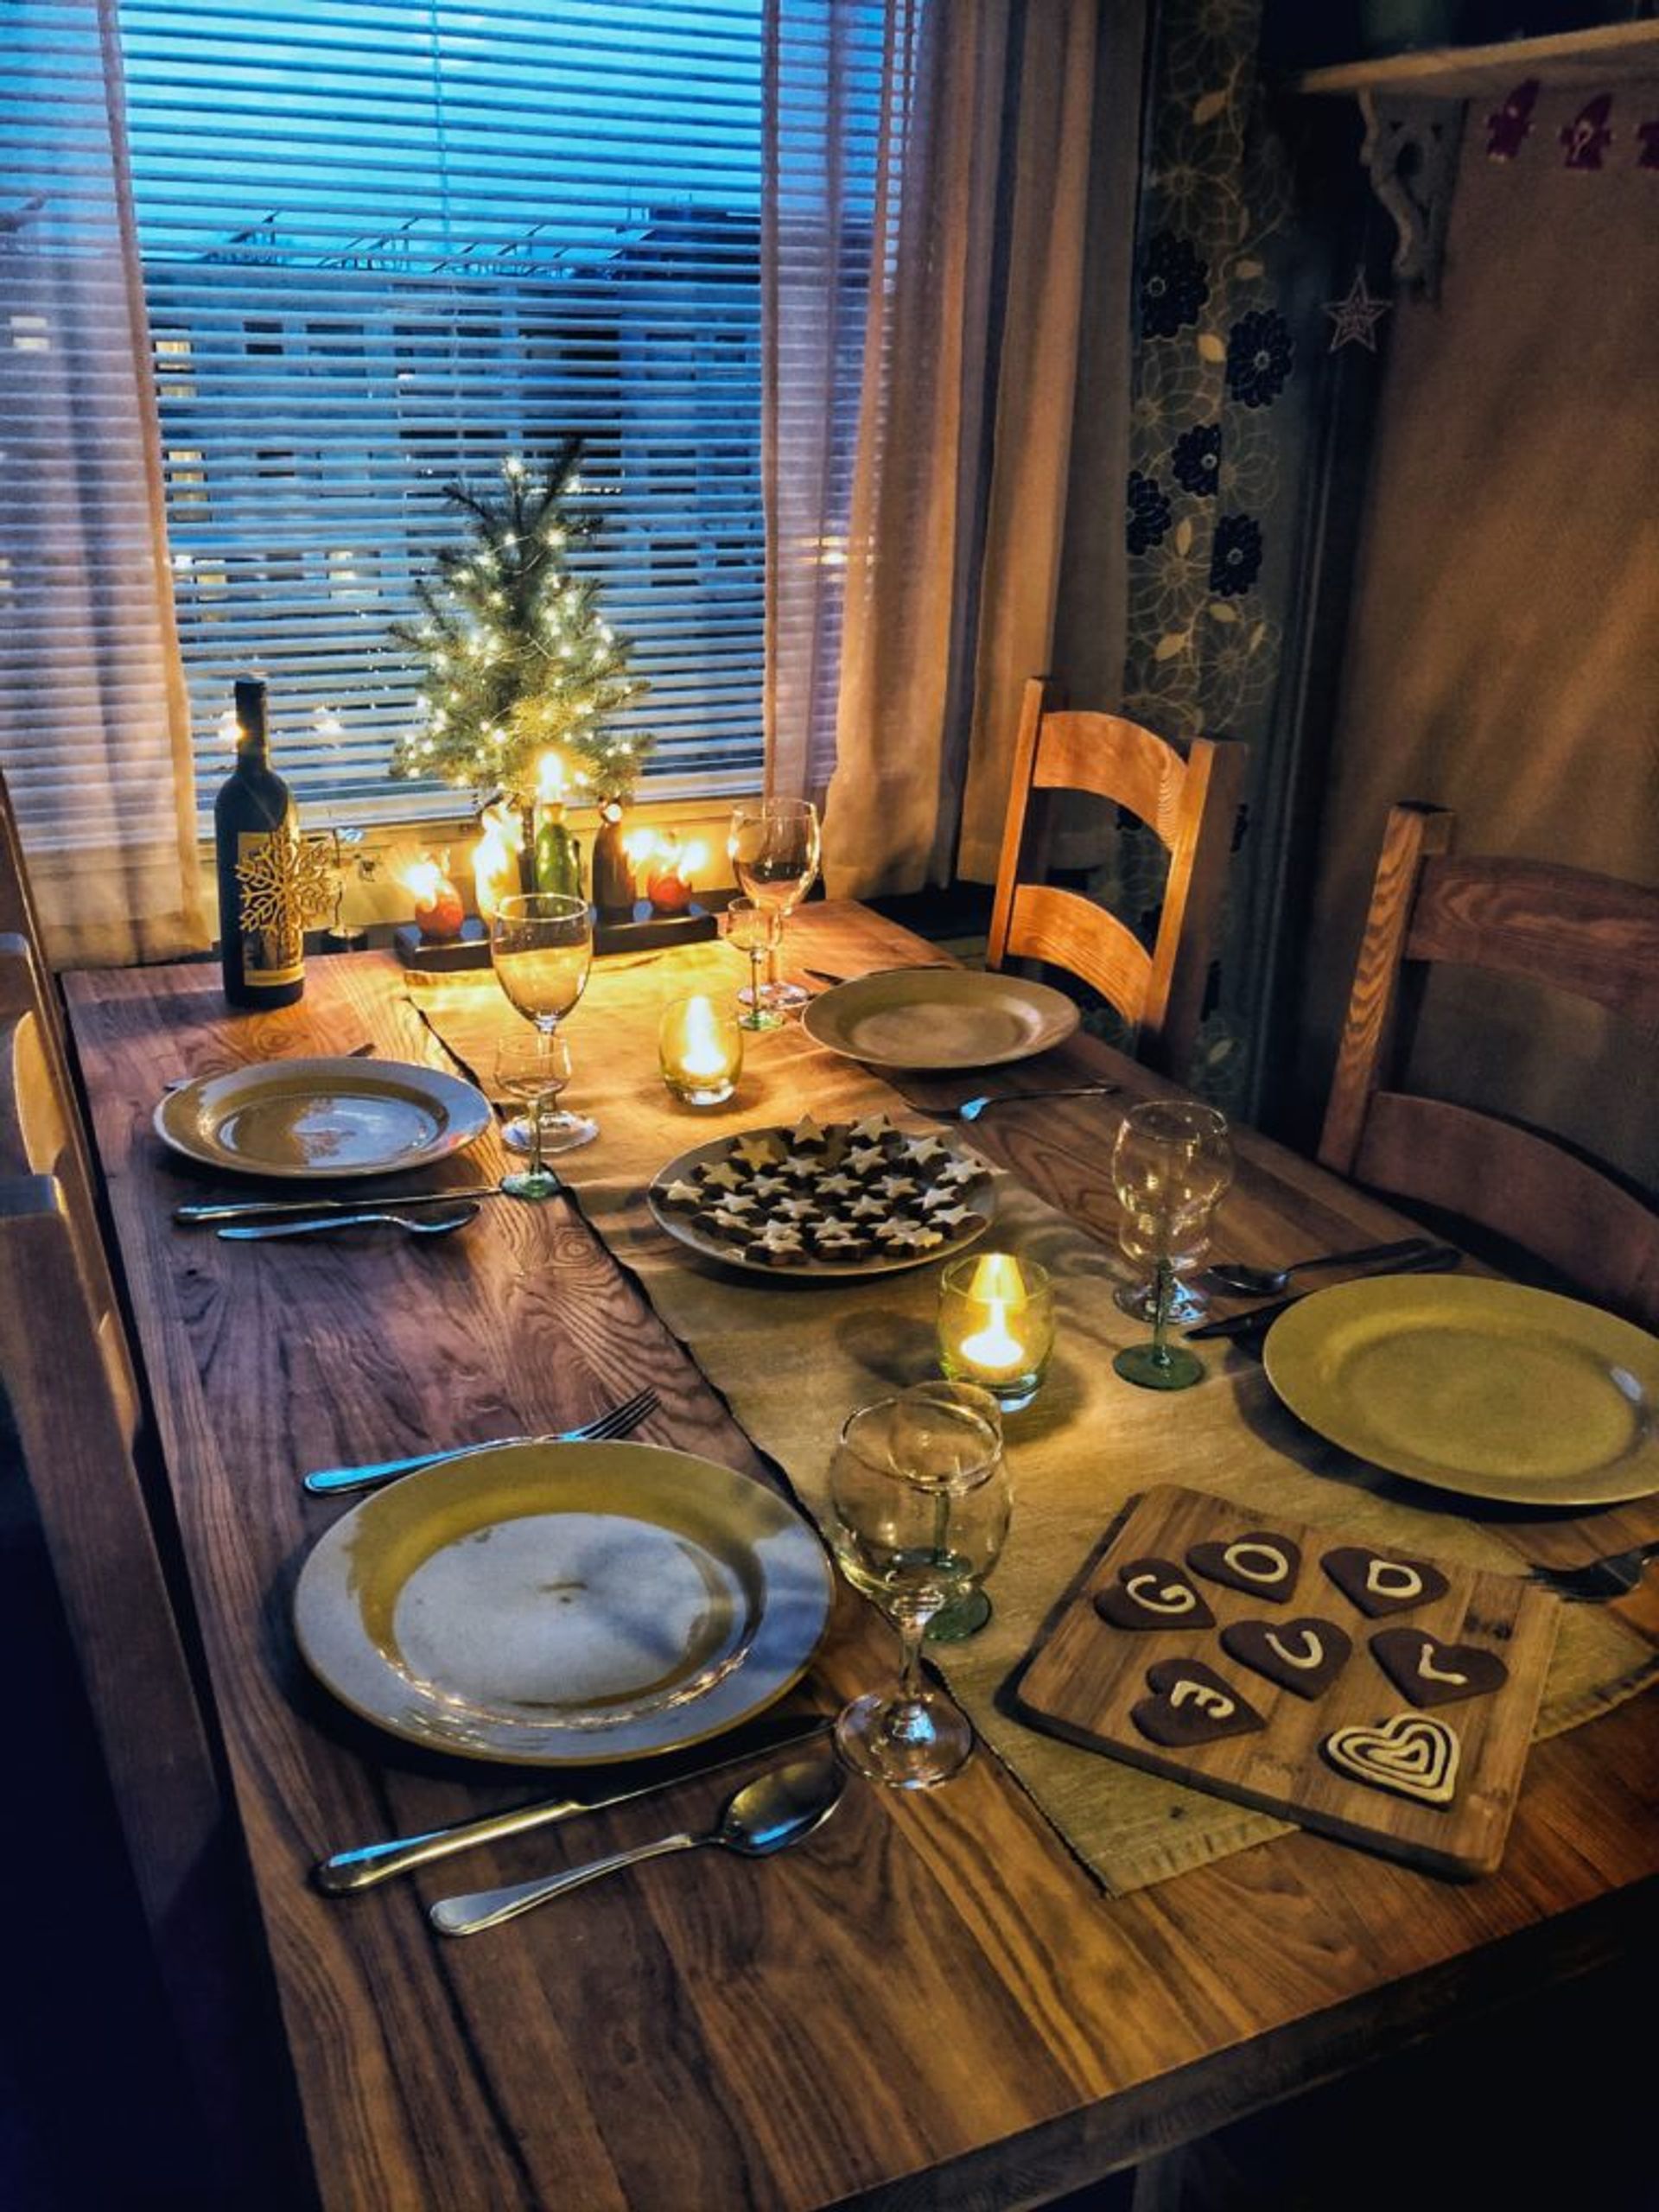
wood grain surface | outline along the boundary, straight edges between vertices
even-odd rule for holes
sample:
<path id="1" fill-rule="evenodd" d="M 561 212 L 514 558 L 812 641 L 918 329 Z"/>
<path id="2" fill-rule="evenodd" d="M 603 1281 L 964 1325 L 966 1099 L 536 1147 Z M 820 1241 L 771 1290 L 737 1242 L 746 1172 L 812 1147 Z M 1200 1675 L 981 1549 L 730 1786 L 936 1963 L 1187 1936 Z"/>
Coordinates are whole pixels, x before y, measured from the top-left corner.
<path id="1" fill-rule="evenodd" d="M 1147 1493 L 1114 1531 L 1032 1655 L 1017 1688 L 1021 1708 L 1058 1731 L 1152 1770 L 1438 1872 L 1466 1877 L 1498 1866 L 1526 1764 L 1556 1624 L 1555 1601 L 1521 1579 L 1444 1566 L 1444 1587 L 1408 1609 L 1370 1618 L 1321 1567 L 1330 1533 L 1248 1510 L 1202 1492 L 1166 1485 Z M 1423 1802 L 1333 1770 L 1321 1748 L 1337 1730 L 1382 1728 L 1421 1703 L 1382 1673 L 1369 1648 L 1373 1635 L 1401 1628 L 1500 1660 L 1506 1677 L 1491 1694 L 1433 1707 L 1433 1719 L 1455 1732 L 1458 1767 L 1446 1804 Z M 1189 1745 L 1158 1741 L 1135 1717 L 1148 1700 L 1155 1669 L 1199 1662 L 1198 1693 L 1242 1700 L 1260 1726 Z M 1331 1684 L 1313 1698 L 1274 1683 L 1227 1649 L 1222 1639 L 1242 1623 L 1267 1623 L 1293 1653 L 1313 1648 L 1284 1633 L 1287 1623 L 1313 1624 L 1315 1637 L 1341 1636 L 1343 1662 Z M 1123 1573 L 1147 1559 L 1173 1563 L 1185 1578 L 1169 1586 L 1182 1606 L 1194 1595 L 1211 1618 L 1201 1626 L 1118 1625 L 1102 1618 L 1095 1599 L 1123 1591 Z M 1259 1551 L 1262 1536 L 1294 1545 L 1291 1587 L 1270 1599 L 1217 1581 L 1192 1565 L 1192 1548 L 1253 1541 Z M 1442 1648 L 1437 1654 L 1442 1673 L 1456 1670 Z"/>
<path id="2" fill-rule="evenodd" d="M 388 1235 L 238 1247 L 174 1225 L 172 1205 L 230 1187 L 163 1151 L 149 1120 L 165 1080 L 288 1053 L 345 1052 L 368 1038 L 385 1053 L 444 1064 L 390 957 L 314 960 L 301 1006 L 267 1016 L 230 1015 L 207 965 L 79 975 L 68 980 L 75 1042 L 158 1419 L 284 2032 L 269 2077 L 291 2071 L 316 2200 L 341 2212 L 694 2208 L 1028 2205 L 1168 2145 L 1653 1933 L 1659 1855 L 1659 1762 L 1653 1700 L 1638 1700 L 1534 1751 L 1498 1873 L 1459 1885 L 1302 1831 L 1122 1900 L 1103 1896 L 994 1760 L 981 1754 L 950 1788 L 915 1796 L 851 1785 L 838 1815 L 812 1839 L 765 1866 L 716 1852 L 682 1855 L 593 1886 L 489 1936 L 442 1942 L 423 1917 L 435 1896 L 534 1874 L 714 1815 L 724 1786 L 689 1781 L 661 1797 L 480 1851 L 349 1902 L 324 1898 L 307 1881 L 318 1854 L 543 1795 L 548 1777 L 428 1755 L 356 1723 L 306 1676 L 288 1626 L 290 1594 L 310 1541 L 340 1509 L 301 1492 L 301 1469 L 582 1420 L 648 1381 L 662 1402 L 641 1434 L 764 1476 L 769 1471 L 570 1204 L 487 1201 L 473 1228 L 431 1243 Z M 1225 1245 L 1242 1258 L 1281 1261 L 1402 1234 L 1400 1216 L 1241 1131 L 1239 1178 L 1222 1211 Z M 1078 1099 L 988 1116 L 975 1141 L 1103 1237 L 1115 1230 L 1097 1101 Z M 789 958 L 847 975 L 930 955 L 904 931 L 854 906 L 809 906 L 791 919 Z M 826 1707 L 891 1675 L 893 1642 L 867 1606 L 844 1591 L 800 1701 Z M 1198 1436 L 1250 1419 L 1260 1376 L 1249 1354 L 1230 1351 L 1185 1401 Z M 1084 1039 L 1005 1074 L 1008 1089 L 1104 1074 L 1133 1092 L 1155 1087 L 1145 1072 Z M 494 1135 L 423 1179 L 473 1181 L 504 1165 Z"/>

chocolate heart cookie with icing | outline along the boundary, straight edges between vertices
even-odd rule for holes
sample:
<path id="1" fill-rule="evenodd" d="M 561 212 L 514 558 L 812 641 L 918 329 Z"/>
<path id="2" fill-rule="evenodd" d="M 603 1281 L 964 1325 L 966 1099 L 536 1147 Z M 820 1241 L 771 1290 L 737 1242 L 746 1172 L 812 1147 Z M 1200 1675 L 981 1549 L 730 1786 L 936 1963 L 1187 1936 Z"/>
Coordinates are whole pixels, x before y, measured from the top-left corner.
<path id="1" fill-rule="evenodd" d="M 1219 1584 L 1269 1600 L 1287 1601 L 1294 1589 L 1301 1558 L 1300 1547 L 1289 1538 L 1270 1531 L 1255 1530 L 1227 1541 L 1203 1541 L 1189 1547 L 1185 1556 L 1194 1571 Z"/>
<path id="2" fill-rule="evenodd" d="M 1228 1655 L 1280 1686 L 1309 1700 L 1320 1696 L 1337 1679 L 1351 1652 L 1351 1639 L 1338 1624 L 1315 1617 L 1303 1617 L 1286 1621 L 1243 1619 L 1223 1629 L 1219 1640 Z"/>
<path id="3" fill-rule="evenodd" d="M 1377 1662 L 1402 1693 L 1421 1708 L 1496 1693 L 1508 1680 L 1509 1670 L 1502 1657 L 1484 1647 L 1442 1642 L 1422 1629 L 1400 1626 L 1379 1630 L 1370 1638 L 1370 1647 Z"/>
<path id="4" fill-rule="evenodd" d="M 1430 1602 L 1445 1594 L 1448 1586 L 1445 1574 L 1432 1563 L 1376 1552 L 1364 1546 L 1341 1546 L 1324 1554 L 1320 1563 L 1332 1580 L 1367 1618 L 1379 1618 Z"/>
<path id="5" fill-rule="evenodd" d="M 1130 1560 L 1119 1568 L 1117 1583 L 1097 1592 L 1093 1601 L 1096 1614 L 1113 1625 L 1134 1630 L 1206 1628 L 1214 1624 L 1214 1615 L 1204 1599 L 1179 1567 L 1166 1559 L 1148 1556 Z"/>
<path id="6" fill-rule="evenodd" d="M 1262 1716 L 1230 1684 L 1200 1661 L 1172 1659 L 1158 1661 L 1147 1671 L 1147 1681 L 1154 1696 L 1138 1701 L 1131 1709 L 1131 1719 L 1142 1734 L 1162 1747 L 1185 1749 L 1266 1727 Z"/>
<path id="7" fill-rule="evenodd" d="M 1440 1808 L 1452 1802 L 1460 1756 L 1459 1738 L 1448 1723 L 1417 1714 L 1402 1713 L 1377 1726 L 1352 1726 L 1336 1730 L 1325 1738 L 1321 1748 L 1328 1761 L 1339 1771 L 1362 1783 Z"/>

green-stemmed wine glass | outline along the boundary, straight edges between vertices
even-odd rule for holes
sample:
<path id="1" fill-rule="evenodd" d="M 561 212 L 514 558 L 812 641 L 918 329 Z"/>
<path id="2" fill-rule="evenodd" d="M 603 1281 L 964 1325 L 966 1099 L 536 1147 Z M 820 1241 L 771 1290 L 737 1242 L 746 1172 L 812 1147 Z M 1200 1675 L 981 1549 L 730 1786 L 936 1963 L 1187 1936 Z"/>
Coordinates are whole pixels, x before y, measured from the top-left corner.
<path id="1" fill-rule="evenodd" d="M 592 923 L 587 900 L 567 893 L 512 894 L 501 899 L 491 923 L 491 952 L 495 977 L 512 1004 L 534 1025 L 547 1054 L 547 1080 L 531 1103 L 527 1121 L 531 1146 L 528 1166 L 504 1177 L 501 1188 L 509 1194 L 534 1201 L 554 1196 L 562 1187 L 559 1178 L 544 1166 L 543 1153 L 550 1149 L 568 1149 L 592 1140 L 599 1133 L 596 1122 L 553 1107 L 569 1071 L 562 1056 L 554 1055 L 554 1040 L 561 1022 L 574 1010 L 586 988 L 593 953 Z"/>
<path id="2" fill-rule="evenodd" d="M 728 941 L 747 954 L 750 966 L 750 983 L 737 995 L 744 1010 L 738 1018 L 740 1027 L 750 1032 L 762 1032 L 784 1026 L 785 1016 L 767 1001 L 766 971 L 770 956 L 775 953 L 783 929 L 782 912 L 747 898 L 733 900 L 726 910 L 721 925 Z"/>
<path id="3" fill-rule="evenodd" d="M 975 1732 L 950 1699 L 929 1685 L 922 1671 L 921 1646 L 930 1621 L 983 1580 L 1001 1553 L 1009 1523 L 1012 1500 L 999 1435 L 979 1411 L 925 1386 L 861 1407 L 843 1423 L 831 1466 L 830 1535 L 848 1580 L 880 1606 L 900 1636 L 903 1655 L 900 1679 L 893 1692 L 870 1692 L 848 1704 L 836 1720 L 836 1739 L 842 1758 L 868 1778 L 894 1787 L 921 1788 L 944 1782 L 960 1770 L 972 1751 Z"/>
<path id="4" fill-rule="evenodd" d="M 1232 1179 L 1232 1156 L 1226 1122 L 1219 1111 L 1195 1101 L 1163 1099 L 1142 1102 L 1124 1115 L 1112 1153 L 1113 1183 L 1124 1217 L 1123 1240 L 1153 1262 L 1153 1340 L 1120 1351 L 1112 1363 L 1119 1376 L 1141 1387 L 1166 1391 L 1188 1387 L 1202 1377 L 1203 1364 L 1192 1351 L 1167 1342 L 1177 1255 L 1205 1249 L 1213 1211 Z"/>

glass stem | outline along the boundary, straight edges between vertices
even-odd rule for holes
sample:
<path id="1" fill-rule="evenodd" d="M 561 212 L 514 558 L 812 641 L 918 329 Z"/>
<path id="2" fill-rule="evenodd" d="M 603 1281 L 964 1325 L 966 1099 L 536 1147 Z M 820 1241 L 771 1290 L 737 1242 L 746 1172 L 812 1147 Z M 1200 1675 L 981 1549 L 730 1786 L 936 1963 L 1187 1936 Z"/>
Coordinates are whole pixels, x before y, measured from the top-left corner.
<path id="1" fill-rule="evenodd" d="M 544 1173 L 543 1146 L 543 1119 L 551 1096 L 556 1096 L 556 1087 L 547 1079 L 552 1048 L 553 1029 L 538 1022 L 538 1056 L 542 1063 L 543 1081 L 537 1087 L 531 1109 L 531 1151 L 528 1173 L 532 1179 L 539 1179 Z"/>
<path id="2" fill-rule="evenodd" d="M 749 949 L 751 974 L 750 985 L 750 1009 L 752 1016 L 758 1016 L 763 1006 L 763 969 L 766 950 L 764 944 L 753 944 Z"/>
<path id="3" fill-rule="evenodd" d="M 1154 1269 L 1152 1357 L 1153 1363 L 1162 1369 L 1170 1363 L 1166 1334 L 1173 1282 L 1173 1268 L 1167 1256 L 1160 1256 L 1155 1262 Z"/>
<path id="4" fill-rule="evenodd" d="M 894 1624 L 900 1638 L 902 1654 L 898 1697 L 900 1703 L 912 1707 L 920 1703 L 925 1696 L 925 1684 L 922 1671 L 922 1655 L 925 1635 L 931 1612 L 907 1607 L 895 1616 Z"/>

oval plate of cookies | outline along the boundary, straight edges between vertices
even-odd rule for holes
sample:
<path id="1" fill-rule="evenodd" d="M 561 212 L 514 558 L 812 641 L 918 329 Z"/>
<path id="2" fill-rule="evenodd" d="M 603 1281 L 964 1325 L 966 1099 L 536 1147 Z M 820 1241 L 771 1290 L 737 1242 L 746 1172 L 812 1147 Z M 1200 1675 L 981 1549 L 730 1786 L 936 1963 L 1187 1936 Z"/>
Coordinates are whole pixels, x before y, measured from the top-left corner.
<path id="1" fill-rule="evenodd" d="M 995 1209 L 992 1176 L 984 1165 L 935 1135 L 906 1133 L 880 1112 L 855 1122 L 820 1124 L 808 1117 L 791 1127 L 762 1128 L 715 1140 L 682 1154 L 655 1176 L 646 1192 L 653 1217 L 670 1235 L 704 1256 L 754 1273 L 824 1279 L 890 1272 L 948 1258 L 986 1232 Z"/>

